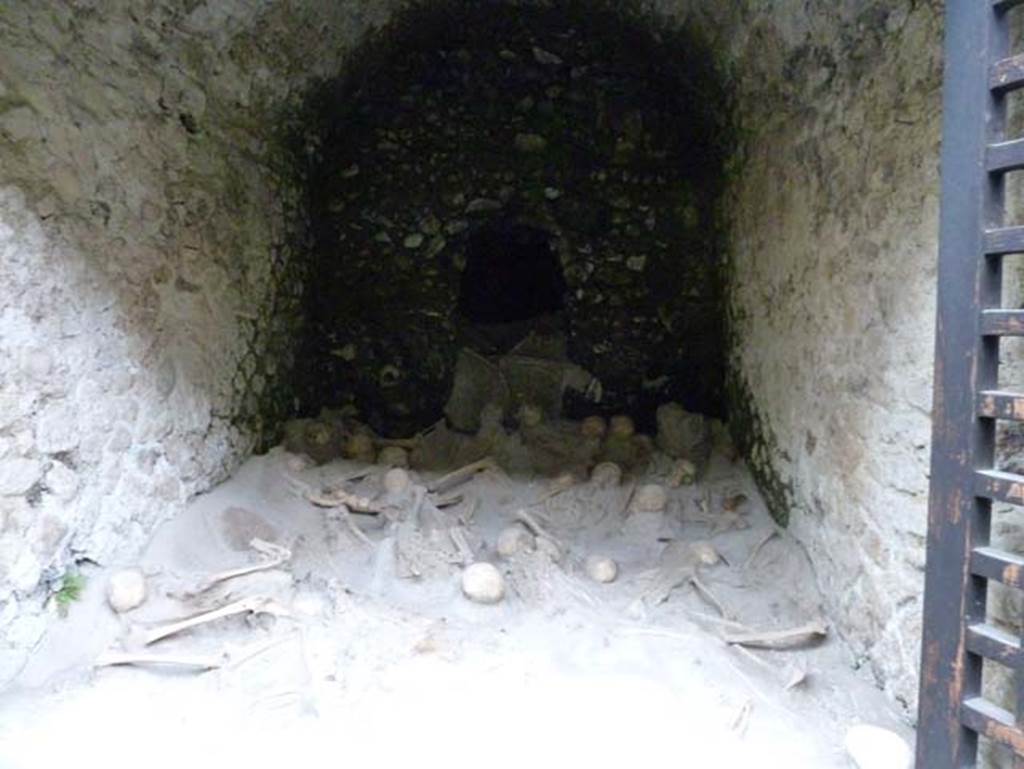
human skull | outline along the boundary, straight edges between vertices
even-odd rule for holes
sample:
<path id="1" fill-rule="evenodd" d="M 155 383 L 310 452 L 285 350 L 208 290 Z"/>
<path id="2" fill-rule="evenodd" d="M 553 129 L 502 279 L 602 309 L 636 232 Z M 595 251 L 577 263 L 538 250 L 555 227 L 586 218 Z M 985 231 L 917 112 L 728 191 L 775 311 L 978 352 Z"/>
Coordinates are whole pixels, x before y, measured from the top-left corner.
<path id="1" fill-rule="evenodd" d="M 603 417 L 594 415 L 586 417 L 581 423 L 580 428 L 581 433 L 585 438 L 602 439 L 608 430 L 606 421 Z"/>
<path id="2" fill-rule="evenodd" d="M 401 447 L 397 446 L 387 446 L 382 448 L 377 457 L 377 464 L 385 466 L 404 468 L 409 467 L 409 460 L 407 451 Z"/>
<path id="3" fill-rule="evenodd" d="M 139 569 L 130 568 L 117 571 L 110 576 L 107 585 L 107 602 L 115 612 L 122 613 L 135 609 L 145 601 L 147 591 L 145 577 Z"/>
<path id="4" fill-rule="evenodd" d="M 635 427 L 633 419 L 627 415 L 616 415 L 611 418 L 609 424 L 609 435 L 617 437 L 630 437 L 635 434 Z"/>
<path id="5" fill-rule="evenodd" d="M 383 486 L 386 493 L 393 496 L 406 492 L 409 488 L 411 484 L 411 480 L 407 471 L 404 468 L 396 467 L 389 470 L 384 474 L 383 481 Z"/>
<path id="6" fill-rule="evenodd" d="M 461 582 L 462 591 L 466 597 L 475 602 L 486 604 L 494 604 L 500 602 L 505 596 L 505 581 L 500 571 L 492 564 L 485 562 L 477 562 L 468 566 L 462 573 Z"/>
<path id="7" fill-rule="evenodd" d="M 590 578 L 599 583 L 611 583 L 617 578 L 618 570 L 617 563 L 612 559 L 604 556 L 590 555 L 585 560 L 584 568 L 587 574 Z"/>
<path id="8" fill-rule="evenodd" d="M 364 433 L 354 433 L 347 439 L 345 447 L 345 457 L 370 463 L 374 462 L 375 456 L 373 442 L 370 436 Z"/>
<path id="9" fill-rule="evenodd" d="M 519 419 L 521 426 L 529 428 L 539 426 L 543 420 L 543 413 L 540 407 L 534 404 L 523 404 L 519 410 Z"/>
<path id="10" fill-rule="evenodd" d="M 600 487 L 608 487 L 617 486 L 621 483 L 622 475 L 622 470 L 620 466 L 613 462 L 601 462 L 595 466 L 591 472 L 591 482 Z"/>
<path id="11" fill-rule="evenodd" d="M 521 552 L 533 550 L 536 538 L 525 527 L 517 523 L 503 529 L 498 536 L 496 543 L 496 551 L 502 558 L 508 558 Z"/>
<path id="12" fill-rule="evenodd" d="M 661 512 L 666 509 L 668 501 L 668 496 L 666 490 L 660 484 L 645 484 L 637 489 L 633 499 L 632 510 L 639 512 Z"/>

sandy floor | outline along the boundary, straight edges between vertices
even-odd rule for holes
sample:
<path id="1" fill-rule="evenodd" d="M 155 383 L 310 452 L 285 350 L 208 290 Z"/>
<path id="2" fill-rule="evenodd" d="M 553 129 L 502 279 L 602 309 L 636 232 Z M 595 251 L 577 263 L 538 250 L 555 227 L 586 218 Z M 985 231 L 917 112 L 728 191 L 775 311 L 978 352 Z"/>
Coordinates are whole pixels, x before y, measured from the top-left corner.
<path id="1" fill-rule="evenodd" d="M 877 724 L 912 738 L 893 707 L 852 664 L 851 654 L 834 636 L 808 648 L 777 651 L 727 646 L 720 633 L 733 630 L 691 586 L 678 586 L 661 605 L 638 605 L 668 539 L 710 540 L 726 561 L 699 572 L 732 619 L 759 630 L 787 629 L 822 617 L 813 574 L 800 548 L 782 534 L 766 542 L 750 565 L 747 558 L 773 526 L 746 468 L 716 455 L 700 484 L 672 489 L 666 515 L 624 515 L 631 485 L 609 491 L 599 515 L 576 530 L 563 524 L 574 495 L 593 508 L 585 483 L 530 509 L 547 521 L 566 552 L 557 565 L 532 558 L 507 562 L 493 552 L 497 535 L 520 509 L 545 495 L 550 479 L 483 473 L 457 489 L 465 499 L 451 514 L 473 517 L 466 529 L 478 544 L 477 559 L 492 561 L 506 572 L 509 596 L 497 605 L 474 604 L 461 595 L 459 569 L 427 580 L 400 579 L 396 573 L 394 530 L 387 526 L 366 529 L 373 547 L 359 541 L 294 490 L 329 486 L 358 472 L 361 466 L 343 461 L 300 469 L 295 456 L 278 449 L 249 461 L 233 478 L 200 499 L 158 531 L 139 565 L 149 576 L 150 599 L 140 608 L 119 618 L 104 604 L 105 571 L 91 574 L 86 592 L 24 670 L 19 688 L 0 697 L 0 768 L 11 769 L 84 765 L 108 767 L 337 765 L 357 761 L 371 766 L 426 765 L 551 766 L 557 761 L 594 766 L 848 768 L 842 735 L 853 723 Z M 154 643 L 147 651 L 212 656 L 226 664 L 208 672 L 172 667 L 93 667 L 99 655 L 145 627 L 250 595 L 272 596 L 290 615 L 228 618 Z M 226 582 L 188 602 L 170 595 L 212 572 L 260 561 L 246 544 L 254 535 L 288 546 L 294 556 L 279 568 Z M 619 579 L 601 585 L 587 578 L 581 563 L 592 552 L 610 556 L 620 564 Z M 749 528 L 723 530 L 719 501 L 738 492 L 748 497 L 739 517 Z M 362 494 L 375 494 L 383 469 L 350 487 Z"/>

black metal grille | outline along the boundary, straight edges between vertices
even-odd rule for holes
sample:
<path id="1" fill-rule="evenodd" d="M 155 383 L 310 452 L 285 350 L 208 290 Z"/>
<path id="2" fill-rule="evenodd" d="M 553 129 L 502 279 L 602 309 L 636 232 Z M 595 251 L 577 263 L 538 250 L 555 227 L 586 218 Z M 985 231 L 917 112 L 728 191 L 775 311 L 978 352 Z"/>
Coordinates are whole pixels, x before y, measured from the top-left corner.
<path id="1" fill-rule="evenodd" d="M 979 735 L 1006 747 L 1018 757 L 1014 765 L 1024 768 L 1024 680 L 1024 654 L 1020 637 L 993 624 L 985 607 L 988 584 L 991 579 L 1024 590 L 1024 556 L 994 548 L 989 540 L 993 500 L 1024 506 L 1024 476 L 994 470 L 995 431 L 998 420 L 1024 421 L 1024 394 L 998 391 L 999 337 L 1024 335 L 1024 310 L 1002 308 L 1001 282 L 1004 256 L 1024 253 L 1024 227 L 1004 225 L 1004 179 L 1008 172 L 1024 169 L 1024 139 L 1008 139 L 1006 135 L 1006 101 L 1010 93 L 1024 87 L 1024 56 L 1009 51 L 1009 13 L 1024 0 L 951 0 L 947 1 L 937 342 L 931 480 L 917 769 L 960 769 L 977 766 Z M 983 697 L 981 685 L 985 661 L 999 662 L 1015 671 L 1018 704 L 1013 713 Z"/>

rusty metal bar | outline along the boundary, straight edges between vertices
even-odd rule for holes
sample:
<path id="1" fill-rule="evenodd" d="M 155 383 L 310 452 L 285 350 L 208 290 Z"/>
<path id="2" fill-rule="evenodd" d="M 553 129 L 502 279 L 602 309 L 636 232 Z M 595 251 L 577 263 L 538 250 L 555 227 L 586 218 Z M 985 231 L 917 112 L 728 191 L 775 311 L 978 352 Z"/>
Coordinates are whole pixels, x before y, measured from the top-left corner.
<path id="1" fill-rule="evenodd" d="M 1024 169 L 1024 139 L 1016 139 L 1009 141 L 996 143 L 989 145 L 986 157 L 986 167 L 991 172 L 1006 172 Z"/>
<path id="2" fill-rule="evenodd" d="M 968 651 L 986 659 L 990 659 L 1012 668 L 1020 668 L 1024 663 L 1024 659 L 1019 638 L 1000 628 L 986 624 L 976 624 L 968 627 L 966 641 Z"/>
<path id="3" fill-rule="evenodd" d="M 1005 552 L 993 547 L 980 546 L 973 549 L 970 558 L 970 572 L 976 576 L 998 581 L 1006 585 L 1020 589 L 1024 587 L 1024 558 L 1012 553 Z"/>
<path id="4" fill-rule="evenodd" d="M 986 310 L 981 313 L 980 324 L 980 333 L 985 336 L 1024 336 L 1024 311 L 1016 310 Z"/>
<path id="5" fill-rule="evenodd" d="M 993 467 L 995 420 L 978 415 L 978 392 L 997 389 L 998 337 L 982 335 L 981 310 L 998 308 L 1001 296 L 1001 259 L 985 255 L 1011 253 L 1017 246 L 1017 234 L 1003 229 L 1003 173 L 988 173 L 986 162 L 989 145 L 1004 142 L 1005 107 L 1002 89 L 1016 83 L 1016 69 L 992 66 L 1009 55 L 1005 4 L 950 0 L 946 6 L 942 171 L 935 382 L 919 721 L 916 769 L 961 769 L 976 766 L 978 734 L 1004 727 L 986 707 L 978 705 L 982 667 L 978 634 L 967 629 L 985 625 L 986 579 L 972 573 L 972 552 L 988 543 L 991 501 L 976 495 L 976 469 Z"/>
<path id="6" fill-rule="evenodd" d="M 1000 255 L 1024 252 L 1024 227 L 1018 226 L 999 227 L 988 230 L 985 234 L 984 249 L 988 255 Z"/>
<path id="7" fill-rule="evenodd" d="M 980 470 L 975 473 L 974 482 L 974 491 L 978 496 L 1015 505 L 1024 505 L 1024 476 L 1016 474 L 994 470 Z"/>
<path id="8" fill-rule="evenodd" d="M 1024 734 L 1017 728 L 1013 714 L 979 697 L 967 699 L 963 704 L 961 716 L 964 724 L 974 732 L 981 734 L 993 741 L 1009 747 L 1019 755 L 1024 754 Z M 963 766 L 974 766 L 973 762 Z M 942 768 L 948 765 L 942 764 Z"/>
<path id="9" fill-rule="evenodd" d="M 1024 55 L 1015 55 L 995 62 L 990 69 L 989 84 L 993 90 L 1002 91 L 1015 90 L 1024 86 Z"/>
<path id="10" fill-rule="evenodd" d="M 978 394 L 977 407 L 977 416 L 1012 421 L 1024 421 L 1024 393 L 988 390 Z"/>

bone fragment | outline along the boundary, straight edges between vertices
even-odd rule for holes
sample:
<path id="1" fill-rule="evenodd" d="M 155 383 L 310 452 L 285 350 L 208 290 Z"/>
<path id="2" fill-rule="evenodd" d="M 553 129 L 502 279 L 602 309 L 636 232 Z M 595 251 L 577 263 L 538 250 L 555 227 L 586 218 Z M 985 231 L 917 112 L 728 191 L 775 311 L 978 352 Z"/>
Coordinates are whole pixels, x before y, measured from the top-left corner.
<path id="1" fill-rule="evenodd" d="M 749 647 L 779 650 L 799 647 L 823 639 L 827 636 L 827 628 L 823 621 L 816 620 L 794 628 L 772 631 L 759 631 L 753 630 L 725 633 L 722 638 L 729 644 L 736 644 Z"/>
<path id="2" fill-rule="evenodd" d="M 234 615 L 253 613 L 267 613 L 283 616 L 289 615 L 287 609 L 279 604 L 272 598 L 265 596 L 250 596 L 216 609 L 198 614 L 191 617 L 161 625 L 144 632 L 142 638 L 142 645 L 147 646 L 160 640 L 192 628 Z"/>
<path id="3" fill-rule="evenodd" d="M 553 543 L 561 550 L 565 549 L 562 543 L 542 526 L 533 515 L 524 509 L 520 509 L 516 511 L 516 519 L 520 521 L 529 528 L 536 537 L 543 537 L 549 540 Z"/>
<path id="4" fill-rule="evenodd" d="M 428 489 L 431 493 L 442 494 L 468 481 L 479 472 L 499 469 L 494 459 L 490 457 L 485 457 L 446 474 L 429 485 Z"/>
<path id="5" fill-rule="evenodd" d="M 197 596 L 222 582 L 238 577 L 265 570 L 273 569 L 289 560 L 293 554 L 288 548 L 256 538 L 250 541 L 250 547 L 268 558 L 260 563 L 227 570 L 213 574 L 204 579 L 194 588 L 185 592 L 184 596 L 189 598 Z"/>
<path id="6" fill-rule="evenodd" d="M 751 551 L 742 568 L 744 572 L 751 566 L 764 546 L 771 540 L 779 534 L 778 530 L 773 528 L 768 534 L 759 541 Z"/>
<path id="7" fill-rule="evenodd" d="M 223 657 L 214 655 L 160 654 L 141 652 L 130 652 L 108 651 L 100 655 L 94 663 L 94 667 L 102 667 L 126 665 L 151 666 L 149 665 L 195 668 L 202 670 L 218 669 L 226 663 Z"/>

